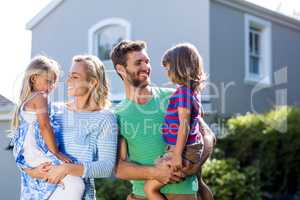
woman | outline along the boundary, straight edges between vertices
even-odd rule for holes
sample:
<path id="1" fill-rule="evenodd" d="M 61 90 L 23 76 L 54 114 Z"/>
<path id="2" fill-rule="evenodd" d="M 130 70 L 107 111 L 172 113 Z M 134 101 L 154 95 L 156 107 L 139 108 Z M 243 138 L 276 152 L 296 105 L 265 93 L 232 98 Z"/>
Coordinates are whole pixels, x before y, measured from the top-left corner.
<path id="1" fill-rule="evenodd" d="M 63 153 L 71 158 L 73 162 L 72 164 L 66 163 L 56 166 L 50 166 L 49 163 L 45 163 L 34 169 L 24 169 L 32 177 L 46 180 L 51 183 L 59 184 L 66 175 L 78 176 L 83 178 L 85 185 L 84 200 L 95 199 L 95 191 L 94 178 L 109 177 L 112 173 L 116 158 L 117 142 L 117 122 L 113 113 L 106 108 L 109 106 L 108 95 L 108 84 L 106 78 L 103 64 L 96 56 L 83 56 L 79 55 L 74 57 L 67 82 L 68 88 L 68 96 L 74 98 L 73 100 L 61 105 L 56 106 L 55 110 L 58 123 L 62 126 L 62 131 L 56 137 L 60 149 Z M 62 198 L 54 192 L 50 198 L 54 200 Z"/>

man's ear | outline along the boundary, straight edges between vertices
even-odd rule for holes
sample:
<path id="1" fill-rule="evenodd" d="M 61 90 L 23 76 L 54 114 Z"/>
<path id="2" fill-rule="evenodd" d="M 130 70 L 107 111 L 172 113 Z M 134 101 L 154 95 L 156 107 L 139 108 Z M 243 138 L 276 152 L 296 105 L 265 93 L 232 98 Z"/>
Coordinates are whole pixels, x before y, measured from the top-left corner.
<path id="1" fill-rule="evenodd" d="M 123 65 L 117 64 L 116 66 L 116 70 L 122 77 L 124 79 L 126 75 L 125 68 Z"/>

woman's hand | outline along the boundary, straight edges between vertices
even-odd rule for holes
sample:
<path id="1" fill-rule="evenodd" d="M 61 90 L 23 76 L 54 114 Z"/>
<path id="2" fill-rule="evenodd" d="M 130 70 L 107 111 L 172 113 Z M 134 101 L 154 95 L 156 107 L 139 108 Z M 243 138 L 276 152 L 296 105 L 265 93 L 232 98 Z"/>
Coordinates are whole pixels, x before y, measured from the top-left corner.
<path id="1" fill-rule="evenodd" d="M 27 173 L 27 174 L 33 178 L 46 180 L 47 178 L 48 171 L 52 168 L 52 166 L 51 162 L 46 162 L 39 165 L 40 166 L 31 169 L 27 168 L 23 170 Z"/>
<path id="2" fill-rule="evenodd" d="M 62 179 L 67 175 L 67 166 L 66 168 L 65 164 L 60 164 L 62 165 L 52 166 L 52 168 L 48 171 L 47 176 L 47 182 L 54 184 L 58 184 L 62 183 Z"/>

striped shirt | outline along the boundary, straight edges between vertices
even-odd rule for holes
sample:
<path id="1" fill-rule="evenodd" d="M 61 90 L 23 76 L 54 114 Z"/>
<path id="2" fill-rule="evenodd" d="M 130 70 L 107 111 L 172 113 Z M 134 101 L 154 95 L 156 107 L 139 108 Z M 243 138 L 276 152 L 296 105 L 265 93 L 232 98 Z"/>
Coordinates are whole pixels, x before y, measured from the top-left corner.
<path id="1" fill-rule="evenodd" d="M 92 200 L 96 199 L 95 190 L 94 178 L 110 177 L 112 174 L 116 159 L 117 143 L 117 136 L 118 132 L 117 123 L 115 116 L 110 110 L 104 110 L 96 112 L 78 112 L 70 111 L 62 104 L 57 104 L 56 116 L 61 126 L 62 130 L 56 137 L 60 151 L 70 157 L 74 162 L 83 164 L 84 168 L 83 177 L 85 184 L 85 189 L 84 200 Z"/>
<path id="2" fill-rule="evenodd" d="M 191 88 L 183 85 L 177 87 L 175 92 L 171 95 L 165 116 L 164 121 L 162 128 L 163 137 L 166 144 L 171 145 L 176 145 L 178 131 L 180 123 L 179 121 L 178 108 L 185 108 L 190 110 L 191 116 L 189 125 L 190 129 L 187 140 L 187 145 L 196 143 L 199 139 L 200 134 L 199 133 L 199 128 L 200 106 L 201 105 L 199 96 L 197 93 L 193 92 Z"/>

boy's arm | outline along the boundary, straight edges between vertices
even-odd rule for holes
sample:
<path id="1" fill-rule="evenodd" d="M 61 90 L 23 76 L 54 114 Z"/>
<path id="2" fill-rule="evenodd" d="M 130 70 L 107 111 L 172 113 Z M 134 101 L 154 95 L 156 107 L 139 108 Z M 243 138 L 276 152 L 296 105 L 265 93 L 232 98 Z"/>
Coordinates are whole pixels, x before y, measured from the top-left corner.
<path id="1" fill-rule="evenodd" d="M 187 139 L 188 134 L 190 129 L 189 125 L 190 123 L 190 112 L 188 108 L 178 107 L 179 126 L 177 136 L 176 146 L 174 151 L 175 155 L 179 155 L 182 156 L 182 154 L 186 145 Z"/>

